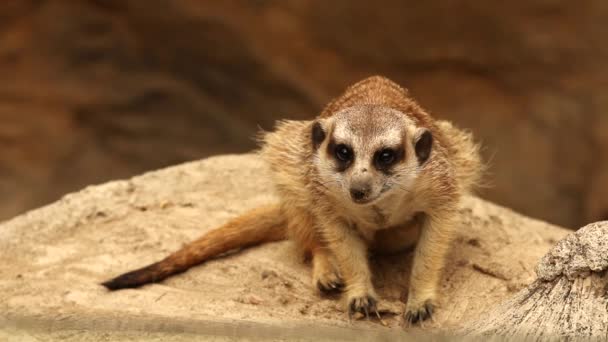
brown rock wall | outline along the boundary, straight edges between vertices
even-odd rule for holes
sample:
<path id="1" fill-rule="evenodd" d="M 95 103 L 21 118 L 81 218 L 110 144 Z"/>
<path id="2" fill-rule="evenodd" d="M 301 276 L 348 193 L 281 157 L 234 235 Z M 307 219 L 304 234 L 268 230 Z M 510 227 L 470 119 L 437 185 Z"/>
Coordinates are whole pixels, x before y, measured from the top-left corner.
<path id="1" fill-rule="evenodd" d="M 581 3 L 539 0 L 522 3 L 463 1 L 386 1 L 381 3 L 334 1 L 126 1 L 17 0 L 0 3 L 0 118 L 0 215 L 1 219 L 54 200 L 62 194 L 88 185 L 214 154 L 251 150 L 257 126 L 269 129 L 276 118 L 310 118 L 346 85 L 370 74 L 381 73 L 408 87 L 423 105 L 435 113 L 473 131 L 485 145 L 484 155 L 492 164 L 489 180 L 495 185 L 482 196 L 530 215 L 573 228 L 607 217 L 608 209 L 607 189 L 608 159 L 608 86 L 607 3 L 599 0 Z"/>

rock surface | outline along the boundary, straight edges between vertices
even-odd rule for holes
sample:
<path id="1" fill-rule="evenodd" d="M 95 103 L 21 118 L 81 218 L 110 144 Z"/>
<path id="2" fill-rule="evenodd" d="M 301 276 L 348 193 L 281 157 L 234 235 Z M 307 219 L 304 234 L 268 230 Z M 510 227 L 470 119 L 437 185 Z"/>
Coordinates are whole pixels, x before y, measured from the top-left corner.
<path id="1" fill-rule="evenodd" d="M 491 187 L 483 197 L 526 214 L 572 228 L 608 217 L 608 134 L 608 44 L 604 44 L 608 33 L 608 1 L 596 0 L 581 2 L 531 0 L 523 2 L 431 1 L 420 2 L 389 0 L 382 3 L 342 0 L 281 1 L 105 0 L 13 0 L 0 3 L 0 122 L 0 198 L 0 219 L 7 218 L 89 184 L 120 178 L 217 153 L 250 151 L 258 125 L 269 129 L 275 119 L 312 117 L 347 85 L 373 73 L 382 73 L 408 87 L 416 98 L 437 115 L 472 130 L 485 145 L 485 158 L 491 161 Z"/>
<path id="2" fill-rule="evenodd" d="M 350 326 L 339 298 L 319 298 L 311 284 L 309 266 L 299 260 L 289 242 L 271 243 L 215 259 L 159 284 L 153 284 L 140 289 L 109 292 L 97 284 L 112 276 L 157 260 L 208 230 L 244 211 L 275 199 L 265 168 L 256 155 L 232 155 L 211 158 L 141 175 L 132 179 L 93 186 L 66 196 L 56 203 L 27 213 L 0 225 L 0 326 L 41 326 L 58 330 L 86 328 L 117 332 L 124 330 L 163 334 L 183 332 L 228 336 L 246 335 L 255 332 L 270 338 L 295 338 L 304 336 L 324 338 L 356 336 L 386 337 L 403 334 L 400 315 L 404 307 L 411 255 L 407 253 L 373 259 L 374 282 L 382 299 L 380 305 L 386 327 L 376 321 L 359 320 Z M 534 281 L 534 265 L 555 243 L 567 235 L 568 230 L 522 216 L 502 207 L 472 197 L 466 199 L 457 240 L 451 253 L 441 287 L 442 299 L 434 321 L 410 328 L 407 332 L 450 332 L 460 328 Z"/>

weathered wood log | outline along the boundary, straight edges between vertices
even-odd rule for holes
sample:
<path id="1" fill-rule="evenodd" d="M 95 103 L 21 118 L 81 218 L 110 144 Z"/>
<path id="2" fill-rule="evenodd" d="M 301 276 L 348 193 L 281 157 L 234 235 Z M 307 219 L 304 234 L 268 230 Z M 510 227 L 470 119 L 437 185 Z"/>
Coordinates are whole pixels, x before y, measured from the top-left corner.
<path id="1" fill-rule="evenodd" d="M 470 326 L 467 332 L 474 335 L 483 334 L 510 336 L 529 339 L 558 338 L 576 338 L 591 337 L 608 341 L 608 220 L 588 225 L 564 238 L 542 258 L 536 269 L 538 279 L 511 299 L 492 310 Z"/>

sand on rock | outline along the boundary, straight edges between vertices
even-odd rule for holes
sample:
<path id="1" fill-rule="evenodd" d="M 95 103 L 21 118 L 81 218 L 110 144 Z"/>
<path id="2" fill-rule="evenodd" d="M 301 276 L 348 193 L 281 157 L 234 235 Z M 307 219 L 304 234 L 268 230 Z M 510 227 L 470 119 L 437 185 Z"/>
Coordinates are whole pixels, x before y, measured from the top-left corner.
<path id="1" fill-rule="evenodd" d="M 536 262 L 559 240 L 570 231 L 540 221 L 524 217 L 512 211 L 473 197 L 467 198 L 463 206 L 458 238 L 454 244 L 442 281 L 440 306 L 434 320 L 419 326 L 403 329 L 401 315 L 406 300 L 411 253 L 372 258 L 374 281 L 380 295 L 384 326 L 377 321 L 358 320 L 349 325 L 340 297 L 320 298 L 311 283 L 310 267 L 299 258 L 290 242 L 271 243 L 222 256 L 158 284 L 148 285 L 142 288 L 109 292 L 98 283 L 118 274 L 157 261 L 189 241 L 246 210 L 276 200 L 266 168 L 256 155 L 248 154 L 214 157 L 148 173 L 131 179 L 111 182 L 68 195 L 55 203 L 22 215 L 0 225 L 0 325 L 12 329 L 72 330 L 87 329 L 96 331 L 171 334 L 203 334 L 235 338 L 242 337 L 344 339 L 354 336 L 404 336 L 424 332 L 449 332 L 459 329 L 534 281 Z"/>

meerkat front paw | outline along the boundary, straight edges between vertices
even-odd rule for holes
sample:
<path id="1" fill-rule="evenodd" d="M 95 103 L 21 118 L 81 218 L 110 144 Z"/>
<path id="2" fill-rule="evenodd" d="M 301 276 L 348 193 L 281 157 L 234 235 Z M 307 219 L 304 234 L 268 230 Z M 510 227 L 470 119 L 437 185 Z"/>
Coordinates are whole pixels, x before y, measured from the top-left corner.
<path id="1" fill-rule="evenodd" d="M 404 319 L 406 323 L 410 324 L 414 324 L 421 321 L 431 318 L 436 307 L 436 305 L 433 299 L 428 299 L 421 301 L 413 300 L 409 299 L 406 305 L 406 309 L 404 315 Z"/>
<path id="2" fill-rule="evenodd" d="M 344 287 L 344 283 L 342 279 L 336 271 L 332 269 L 321 272 L 316 272 L 313 276 L 313 284 L 316 284 L 317 287 L 322 294 L 329 294 L 342 291 Z"/>
<path id="3" fill-rule="evenodd" d="M 341 292 L 344 287 L 344 282 L 338 270 L 331 261 L 329 255 L 325 253 L 317 252 L 314 257 L 313 266 L 313 286 L 316 286 L 319 290 L 321 294 L 330 294 L 338 292 Z"/>
<path id="4" fill-rule="evenodd" d="M 350 294 L 348 297 L 348 312 L 349 320 L 352 320 L 353 315 L 358 312 L 363 314 L 369 319 L 370 312 L 379 315 L 377 308 L 377 302 L 378 304 L 377 296 L 373 293 L 368 292 L 363 294 Z"/>

